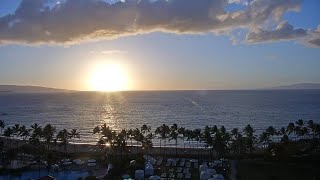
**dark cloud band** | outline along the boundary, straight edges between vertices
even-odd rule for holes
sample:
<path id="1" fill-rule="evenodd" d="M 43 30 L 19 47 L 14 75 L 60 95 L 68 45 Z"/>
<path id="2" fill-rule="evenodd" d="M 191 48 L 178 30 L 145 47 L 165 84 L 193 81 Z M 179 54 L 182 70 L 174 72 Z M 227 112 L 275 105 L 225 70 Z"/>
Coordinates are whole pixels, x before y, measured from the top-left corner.
<path id="1" fill-rule="evenodd" d="M 27 43 L 31 44 L 40 43 L 59 43 L 63 44 L 68 43 L 72 44 L 87 40 L 113 39 L 122 36 L 132 35 L 160 31 L 181 34 L 189 33 L 187 34 L 214 32 L 229 32 L 237 28 L 256 29 L 260 28 L 260 32 L 250 32 L 247 37 L 248 42 L 253 42 L 274 41 L 286 39 L 294 39 L 297 37 L 307 36 L 307 32 L 302 29 L 295 29 L 288 24 L 279 24 L 280 28 L 270 32 L 262 29 L 261 28 L 266 21 L 281 21 L 283 13 L 292 10 L 297 10 L 300 6 L 303 0 L 251 0 L 247 2 L 244 8 L 237 11 L 229 12 L 225 10 L 231 1 L 227 0 L 133 0 L 121 1 L 111 4 L 101 0 L 70 0 L 56 1 L 54 5 L 48 5 L 48 0 L 23 0 L 17 9 L 14 14 L 4 16 L 0 18 L 0 43 Z M 309 41 L 316 45 L 319 42 L 311 39 Z"/>

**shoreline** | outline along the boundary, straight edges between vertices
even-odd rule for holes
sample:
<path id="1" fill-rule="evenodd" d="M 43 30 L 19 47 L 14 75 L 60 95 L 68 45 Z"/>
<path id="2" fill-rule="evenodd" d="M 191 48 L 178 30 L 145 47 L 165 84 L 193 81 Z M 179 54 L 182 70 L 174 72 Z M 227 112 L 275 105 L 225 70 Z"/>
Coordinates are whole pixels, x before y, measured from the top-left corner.
<path id="1" fill-rule="evenodd" d="M 140 146 L 130 145 L 130 143 L 126 145 L 127 151 L 127 153 L 130 154 L 134 155 L 142 153 L 144 154 L 161 155 L 201 155 L 206 156 L 211 155 L 213 151 L 209 148 L 201 147 L 187 147 L 165 146 L 167 147 L 159 146 L 155 146 L 148 150 L 144 149 Z M 59 143 L 55 145 L 52 143 L 49 145 L 49 149 L 54 151 L 63 152 L 61 153 L 96 153 L 101 152 L 106 150 L 107 154 L 111 154 L 109 146 L 95 144 L 85 143 L 75 143 L 71 142 L 66 145 L 67 152 L 65 150 L 65 149 L 64 145 L 59 144 Z M 21 147 L 23 145 L 29 145 L 28 140 L 12 139 L 8 139 L 4 137 L 1 136 L 0 139 L 2 141 L 6 144 L 9 144 L 9 149 L 13 149 Z"/>

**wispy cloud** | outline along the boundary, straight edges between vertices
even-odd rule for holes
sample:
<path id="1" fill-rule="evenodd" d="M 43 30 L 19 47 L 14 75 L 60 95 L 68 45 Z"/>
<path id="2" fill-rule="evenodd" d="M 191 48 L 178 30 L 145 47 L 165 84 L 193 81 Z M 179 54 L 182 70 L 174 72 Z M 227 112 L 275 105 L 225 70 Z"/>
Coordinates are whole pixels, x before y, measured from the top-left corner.
<path id="1" fill-rule="evenodd" d="M 46 0 L 23 0 L 17 9 L 14 14 L 0 17 L 0 43 L 27 43 L 31 44 L 38 43 L 51 43 L 72 44 L 90 40 L 114 39 L 123 36 L 134 35 L 159 31 L 180 34 L 198 34 L 212 32 L 214 33 L 229 32 L 235 29 L 246 29 L 250 31 L 247 40 L 254 43 L 259 42 L 283 40 L 284 39 L 291 40 L 301 37 L 301 32 L 296 33 L 296 29 L 280 29 L 272 31 L 265 29 L 266 22 L 276 22 L 281 23 L 283 20 L 283 14 L 289 11 L 298 11 L 303 0 L 191 0 L 132 0 L 120 1 L 110 4 L 102 0 L 51 0 L 50 7 Z M 231 12 L 225 10 L 231 3 L 238 3 L 245 4 L 243 9 Z M 314 31 L 306 35 L 302 33 L 305 38 L 318 37 L 318 32 Z M 311 39 L 310 42 L 316 47 L 320 41 Z M 292 27 L 288 24 L 282 24 L 284 28 Z M 287 34 L 282 33 L 286 30 L 292 30 Z M 259 33 L 253 30 L 260 29 Z"/>
<path id="2" fill-rule="evenodd" d="M 271 42 L 275 41 L 288 40 L 296 39 L 305 37 L 308 35 L 307 30 L 301 29 L 302 28 L 297 29 L 293 29 L 295 28 L 287 22 L 281 22 L 276 28 L 276 29 L 268 31 L 269 30 L 264 30 L 259 28 L 254 31 L 249 32 L 246 37 L 246 40 L 251 43 Z"/>
<path id="3" fill-rule="evenodd" d="M 111 55 L 116 54 L 127 54 L 128 52 L 127 51 L 119 50 L 102 50 L 100 51 L 90 51 L 90 53 L 97 54 L 107 54 Z"/>
<path id="4" fill-rule="evenodd" d="M 314 47 L 320 47 L 320 25 L 319 25 L 316 31 L 314 31 L 310 33 L 311 35 L 307 37 L 307 38 L 304 42 L 307 46 Z"/>

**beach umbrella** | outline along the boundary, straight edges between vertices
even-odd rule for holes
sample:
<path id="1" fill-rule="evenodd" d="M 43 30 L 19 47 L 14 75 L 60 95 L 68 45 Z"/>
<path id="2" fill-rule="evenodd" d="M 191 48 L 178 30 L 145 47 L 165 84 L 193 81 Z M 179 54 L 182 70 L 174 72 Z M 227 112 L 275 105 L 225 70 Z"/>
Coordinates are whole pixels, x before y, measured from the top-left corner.
<path id="1" fill-rule="evenodd" d="M 190 162 L 193 163 L 197 163 L 199 161 L 195 159 L 191 159 Z"/>
<path id="2" fill-rule="evenodd" d="M 87 166 L 92 167 L 96 166 L 96 163 L 88 163 Z"/>
<path id="3" fill-rule="evenodd" d="M 214 175 L 213 179 L 216 180 L 224 180 L 224 179 L 223 175 L 219 174 L 215 174 L 217 175 Z"/>
<path id="4" fill-rule="evenodd" d="M 69 162 L 71 160 L 69 159 L 63 159 L 62 162 Z"/>
<path id="5" fill-rule="evenodd" d="M 74 163 L 82 161 L 80 159 L 76 159 L 72 161 L 74 162 Z"/>
<path id="6" fill-rule="evenodd" d="M 215 160 L 214 163 L 218 164 L 222 164 L 222 161 L 220 160 Z"/>
<path id="7" fill-rule="evenodd" d="M 78 161 L 74 162 L 78 165 L 81 165 L 85 163 L 86 162 L 84 162 L 80 160 L 81 161 Z"/>
<path id="8" fill-rule="evenodd" d="M 211 168 L 215 167 L 219 164 L 212 162 L 210 162 L 209 165 Z"/>
<path id="9" fill-rule="evenodd" d="M 212 175 L 216 175 L 217 174 L 215 169 L 209 169 L 206 171 Z"/>
<path id="10" fill-rule="evenodd" d="M 142 170 L 136 170 L 135 173 L 135 180 L 144 180 L 144 171 Z"/>
<path id="11" fill-rule="evenodd" d="M 149 180 L 159 180 L 162 179 L 158 176 L 151 176 L 150 175 Z"/>
<path id="12" fill-rule="evenodd" d="M 200 165 L 199 170 L 199 172 L 206 171 L 207 171 L 208 167 L 207 165 Z"/>
<path id="13" fill-rule="evenodd" d="M 146 176 L 150 176 L 154 174 L 154 169 L 152 165 L 147 165 L 145 168 L 145 174 Z"/>
<path id="14" fill-rule="evenodd" d="M 90 159 L 86 162 L 91 163 L 96 163 L 96 160 L 94 159 Z"/>
<path id="15" fill-rule="evenodd" d="M 63 165 L 71 165 L 73 163 L 69 162 L 64 162 Z"/>
<path id="16" fill-rule="evenodd" d="M 206 171 L 202 171 L 200 174 L 200 180 L 207 180 L 211 178 L 211 174 L 210 173 Z"/>

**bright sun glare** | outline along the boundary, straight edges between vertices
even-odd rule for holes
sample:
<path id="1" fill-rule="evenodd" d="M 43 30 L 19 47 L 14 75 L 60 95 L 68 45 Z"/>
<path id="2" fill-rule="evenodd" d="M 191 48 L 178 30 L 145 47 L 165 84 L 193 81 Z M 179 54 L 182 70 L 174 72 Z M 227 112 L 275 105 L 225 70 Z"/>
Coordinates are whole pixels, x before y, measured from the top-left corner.
<path id="1" fill-rule="evenodd" d="M 121 66 L 116 64 L 101 64 L 96 66 L 91 75 L 90 80 L 90 86 L 92 90 L 97 91 L 122 91 L 127 89 L 128 87 L 127 78 L 126 74 Z"/>

